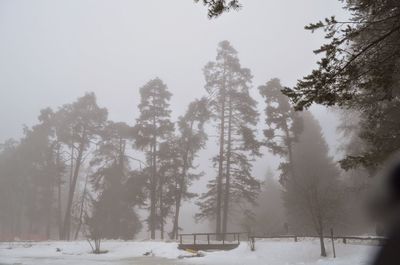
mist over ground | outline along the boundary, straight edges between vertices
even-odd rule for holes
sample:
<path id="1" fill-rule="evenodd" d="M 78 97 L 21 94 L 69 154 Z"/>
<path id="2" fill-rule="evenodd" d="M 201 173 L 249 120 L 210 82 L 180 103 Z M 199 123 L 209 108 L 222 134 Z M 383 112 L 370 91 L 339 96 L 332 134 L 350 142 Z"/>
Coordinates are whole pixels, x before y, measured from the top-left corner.
<path id="1" fill-rule="evenodd" d="M 304 25 L 331 15 L 347 17 L 339 2 L 311 0 L 303 1 L 245 1 L 239 17 L 234 11 L 216 20 L 209 20 L 204 12 L 199 12 L 199 7 L 190 1 L 143 1 L 139 4 L 133 1 L 85 1 L 37 1 L 33 2 L 19 1 L 2 1 L 0 11 L 0 34 L 2 38 L 0 45 L 0 99 L 1 141 L 11 138 L 19 138 L 22 134 L 22 123 L 30 126 L 35 123 L 40 109 L 50 106 L 54 108 L 72 101 L 86 92 L 95 92 L 99 105 L 108 108 L 110 119 L 133 125 L 138 116 L 139 88 L 148 80 L 156 76 L 163 79 L 173 95 L 171 101 L 172 117 L 176 118 L 183 113 L 188 102 L 205 94 L 202 70 L 207 61 L 214 59 L 216 44 L 223 40 L 229 40 L 238 51 L 242 65 L 251 69 L 254 76 L 252 94 L 257 95 L 256 87 L 275 77 L 279 77 L 284 85 L 293 86 L 296 81 L 312 69 L 318 57 L 311 52 L 323 42 L 322 33 L 310 34 L 304 30 Z M 338 137 L 336 133 L 337 118 L 334 112 L 318 106 L 310 109 L 320 122 L 332 155 L 336 153 Z M 207 147 L 196 161 L 206 174 L 193 189 L 194 192 L 203 192 L 207 181 L 216 174 L 209 162 L 217 139 L 210 137 Z M 262 180 L 268 167 L 275 170 L 280 161 L 264 150 L 264 156 L 255 161 L 253 173 Z M 195 209 L 189 201 L 183 211 L 182 225 L 186 231 L 192 231 Z M 198 227 L 194 230 L 206 230 L 208 227 Z M 264 106 L 259 99 L 260 113 Z"/>

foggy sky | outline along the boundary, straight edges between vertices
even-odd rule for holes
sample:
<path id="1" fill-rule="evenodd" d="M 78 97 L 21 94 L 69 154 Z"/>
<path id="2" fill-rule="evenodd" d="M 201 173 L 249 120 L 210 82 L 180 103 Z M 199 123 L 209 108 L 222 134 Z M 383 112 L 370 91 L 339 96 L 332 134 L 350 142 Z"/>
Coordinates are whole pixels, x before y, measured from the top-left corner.
<path id="1" fill-rule="evenodd" d="M 15 0 L 0 0 L 0 119 L 1 123 L 0 142 L 11 137 L 19 138 L 22 133 L 22 124 L 34 125 L 40 109 L 48 106 L 55 107 L 71 102 L 90 90 L 96 93 L 99 105 L 109 108 L 109 118 L 115 121 L 124 121 L 133 126 L 138 113 L 139 88 L 157 75 L 166 83 L 173 94 L 171 102 L 174 118 L 182 114 L 190 101 L 205 94 L 202 69 L 207 62 L 215 59 L 217 44 L 223 40 L 229 40 L 239 53 L 242 66 L 250 68 L 253 75 L 253 95 L 258 95 L 256 87 L 275 77 L 279 77 L 284 85 L 293 86 L 299 78 L 312 70 L 318 57 L 311 52 L 323 43 L 323 33 L 312 34 L 304 30 L 304 25 L 335 14 L 339 19 L 346 16 L 338 0 L 243 0 L 243 10 L 226 14 L 217 19 L 208 20 L 205 7 L 190 0 L 67 0 L 63 1 L 45 0 L 27 1 Z M 335 130 L 336 118 L 322 107 L 313 107 L 312 111 L 320 121 L 333 154 L 337 146 Z M 254 173 L 262 178 L 268 166 L 276 168 L 277 160 L 268 155 L 255 163 Z M 208 150 L 203 151 L 199 163 L 209 166 L 204 171 L 212 172 L 208 158 L 215 153 Z M 263 106 L 261 98 L 257 98 L 260 110 Z"/>

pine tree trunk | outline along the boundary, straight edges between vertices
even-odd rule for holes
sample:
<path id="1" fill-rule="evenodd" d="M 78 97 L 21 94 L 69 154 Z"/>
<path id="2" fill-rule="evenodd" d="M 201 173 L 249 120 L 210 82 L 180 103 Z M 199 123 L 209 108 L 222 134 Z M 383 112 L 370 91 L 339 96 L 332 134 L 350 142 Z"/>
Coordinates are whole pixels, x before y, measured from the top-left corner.
<path id="1" fill-rule="evenodd" d="M 217 188 L 217 197 L 216 218 L 216 229 L 217 239 L 221 238 L 220 237 L 221 229 L 221 214 L 222 194 L 222 190 L 223 168 L 224 155 L 225 127 L 225 92 L 223 87 L 222 96 L 221 112 L 220 131 L 220 138 L 219 163 L 218 171 Z"/>
<path id="2" fill-rule="evenodd" d="M 179 216 L 182 197 L 185 178 L 186 178 L 186 174 L 188 169 L 188 160 L 190 145 L 190 141 L 194 123 L 195 122 L 191 121 L 190 128 L 190 137 L 187 139 L 185 151 L 183 157 L 183 162 L 182 173 L 179 180 L 178 186 L 176 190 L 177 194 L 176 195 L 177 199 L 176 197 L 175 213 L 173 226 L 172 233 L 172 238 L 178 239 L 179 225 Z"/>
<path id="3" fill-rule="evenodd" d="M 88 179 L 88 175 L 87 174 L 85 181 L 84 189 L 81 200 L 80 206 L 80 210 L 79 221 L 77 229 L 74 236 L 74 240 L 77 240 L 81 227 L 83 223 L 83 222 L 84 204 L 86 195 Z"/>
<path id="4" fill-rule="evenodd" d="M 230 162 L 231 154 L 231 149 L 232 119 L 232 103 L 230 98 L 229 101 L 229 106 L 228 127 L 228 131 L 227 148 L 226 161 L 225 192 L 224 196 L 223 213 L 223 221 L 222 232 L 225 238 L 225 233 L 227 232 L 228 220 L 229 205 L 230 193 L 230 170 L 231 160 Z"/>
<path id="5" fill-rule="evenodd" d="M 176 189 L 177 194 L 176 196 L 175 209 L 175 213 L 173 225 L 172 234 L 171 238 L 173 238 L 178 239 L 179 225 L 179 217 L 181 204 L 183 189 L 184 181 L 186 174 L 186 158 L 184 162 L 183 170 L 182 174 L 179 180 L 178 186 Z"/>
<path id="6" fill-rule="evenodd" d="M 176 189 L 177 195 L 176 193 L 175 212 L 172 233 L 172 238 L 178 239 L 179 225 L 179 219 L 180 209 L 182 197 L 184 182 L 184 180 L 186 176 L 187 168 L 187 155 L 185 154 L 183 169 L 182 175 L 181 176 L 179 180 L 178 186 Z"/>
<path id="7" fill-rule="evenodd" d="M 13 232 L 12 235 L 14 236 L 21 237 L 23 230 L 23 215 L 24 217 L 23 204 L 22 206 L 20 201 L 19 206 L 15 211 L 14 209 L 13 217 L 16 218 L 11 224 L 11 231 Z M 21 197 L 23 197 L 23 194 L 20 194 Z M 12 192 L 11 190 L 10 193 Z"/>
<path id="8" fill-rule="evenodd" d="M 284 128 L 285 134 L 286 139 L 285 140 L 288 151 L 288 161 L 290 174 L 289 178 L 290 176 L 295 183 L 297 186 L 297 181 L 295 175 L 294 169 L 294 165 L 292 149 L 292 143 L 291 138 L 288 127 L 286 123 L 283 124 Z M 285 182 L 281 183 L 284 184 L 284 183 Z"/>
<path id="9" fill-rule="evenodd" d="M 57 173 L 59 174 L 58 184 L 57 193 L 58 199 L 57 197 L 58 203 L 57 202 L 58 211 L 58 225 L 59 239 L 62 239 L 62 211 L 61 194 L 61 174 Z"/>
<path id="10" fill-rule="evenodd" d="M 57 185 L 57 219 L 58 231 L 59 239 L 62 239 L 62 212 L 61 193 L 61 183 L 62 185 L 61 175 L 59 171 L 60 169 L 60 147 L 58 144 L 57 151 L 56 163 Z"/>
<path id="11" fill-rule="evenodd" d="M 152 149 L 153 147 L 152 154 L 152 165 L 151 186 L 151 196 L 150 201 L 151 199 L 150 206 L 150 223 L 151 239 L 155 240 L 155 226 L 156 206 L 156 190 L 157 186 L 156 179 L 156 145 L 157 141 L 155 133 L 154 132 L 153 140 Z M 155 128 L 155 120 L 153 124 Z"/>
<path id="12" fill-rule="evenodd" d="M 71 211 L 76 185 L 80 170 L 80 166 L 82 162 L 84 146 L 84 141 L 85 135 L 83 135 L 82 138 L 79 148 L 75 167 L 71 185 L 70 186 L 66 208 L 64 220 L 63 224 L 62 239 L 67 240 L 71 239 L 70 238 L 71 220 Z"/>
<path id="13" fill-rule="evenodd" d="M 51 191 L 49 195 L 51 195 L 47 199 L 49 202 L 47 206 L 46 226 L 46 239 L 49 240 L 51 235 L 51 229 L 52 205 L 51 201 L 52 203 L 53 192 Z M 51 189 L 52 191 L 52 188 Z"/>
<path id="14" fill-rule="evenodd" d="M 74 169 L 74 146 L 72 142 L 71 145 L 71 153 L 70 164 L 70 168 L 69 185 L 69 189 L 71 189 L 72 182 Z"/>
<path id="15" fill-rule="evenodd" d="M 326 257 L 327 256 L 324 242 L 324 238 L 322 232 L 321 232 L 319 236 L 320 241 L 321 255 L 322 257 Z"/>
<path id="16" fill-rule="evenodd" d="M 320 215 L 317 215 L 317 219 L 319 228 L 319 237 L 320 241 L 321 255 L 322 257 L 326 257 L 327 256 L 324 241 L 324 232 L 322 219 Z"/>
<path id="17" fill-rule="evenodd" d="M 55 184 L 54 179 L 50 179 L 49 179 L 47 184 L 48 186 L 48 192 L 46 200 L 47 201 L 46 210 L 46 239 L 49 240 L 51 236 L 52 214 L 53 207 L 54 185 Z M 52 142 L 51 149 L 49 157 L 49 161 L 55 161 L 57 166 L 58 160 L 58 150 L 56 153 L 54 158 L 54 148 L 56 144 L 56 142 Z M 51 178 L 55 176 L 51 175 Z"/>
<path id="18" fill-rule="evenodd" d="M 177 193 L 177 198 L 175 202 L 175 212 L 173 222 L 173 226 L 170 237 L 172 239 L 178 239 L 178 231 L 179 219 L 180 205 L 180 201 L 179 194 Z M 179 192 L 177 186 L 176 188 L 176 192 L 177 192 Z"/>
<path id="19" fill-rule="evenodd" d="M 162 174 L 160 174 L 159 179 L 159 196 L 160 200 L 159 202 L 160 220 L 160 237 L 162 241 L 164 238 L 164 218 L 163 201 L 163 187 L 164 183 L 163 182 L 163 178 Z"/>

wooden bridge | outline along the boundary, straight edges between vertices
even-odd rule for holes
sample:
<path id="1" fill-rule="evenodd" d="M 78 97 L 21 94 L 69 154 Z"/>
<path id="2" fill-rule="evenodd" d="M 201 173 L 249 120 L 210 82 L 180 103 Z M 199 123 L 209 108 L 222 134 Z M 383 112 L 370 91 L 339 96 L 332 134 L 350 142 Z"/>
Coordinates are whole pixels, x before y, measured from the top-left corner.
<path id="1" fill-rule="evenodd" d="M 187 249 L 195 251 L 201 250 L 205 251 L 208 250 L 230 250 L 235 248 L 239 246 L 241 239 L 248 240 L 248 233 L 235 232 L 233 233 L 219 233 L 221 234 L 213 233 L 204 233 L 182 234 L 179 235 L 180 239 L 180 244 L 179 242 L 178 248 L 183 250 L 187 250 Z"/>

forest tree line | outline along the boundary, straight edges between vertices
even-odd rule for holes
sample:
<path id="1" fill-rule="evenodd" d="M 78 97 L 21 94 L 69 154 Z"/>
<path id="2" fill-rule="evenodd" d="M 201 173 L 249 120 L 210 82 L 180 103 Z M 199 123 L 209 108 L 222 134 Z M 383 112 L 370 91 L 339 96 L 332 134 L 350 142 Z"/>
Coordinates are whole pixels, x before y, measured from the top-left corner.
<path id="1" fill-rule="evenodd" d="M 140 101 L 136 122 L 131 126 L 123 122 L 114 122 L 109 119 L 107 109 L 99 106 L 94 93 L 87 93 L 72 103 L 63 105 L 55 110 L 48 108 L 41 111 L 36 125 L 24 128 L 24 136 L 19 140 L 8 140 L 1 146 L 0 163 L 0 230 L 2 239 L 24 238 L 28 235 L 43 239 L 56 238 L 67 240 L 96 235 L 111 239 L 133 239 L 146 223 L 151 239 L 168 237 L 176 240 L 180 231 L 179 218 L 183 201 L 194 200 L 199 209 L 195 220 L 209 220 L 213 225 L 216 233 L 224 233 L 239 227 L 249 232 L 266 234 L 289 233 L 313 234 L 323 236 L 329 228 L 334 227 L 340 231 L 348 231 L 361 225 L 345 221 L 356 206 L 345 209 L 342 199 L 353 195 L 353 201 L 360 201 L 356 195 L 346 191 L 354 177 L 346 177 L 332 158 L 318 122 L 309 111 L 296 112 L 288 97 L 281 92 L 284 88 L 277 77 L 258 87 L 259 96 L 265 101 L 263 135 L 259 135 L 256 127 L 260 123 L 257 102 L 252 96 L 252 76 L 250 70 L 241 66 L 237 52 L 227 40 L 218 45 L 216 60 L 207 63 L 203 70 L 205 81 L 205 97 L 191 101 L 185 112 L 175 121 L 171 119 L 170 92 L 166 84 L 159 78 L 152 79 L 140 88 Z M 211 177 L 204 193 L 196 195 L 190 191 L 191 184 L 205 175 L 195 162 L 199 152 L 207 146 L 209 130 L 217 133 L 218 151 L 210 160 L 215 169 L 215 176 Z M 271 175 L 264 183 L 261 176 L 254 176 L 252 169 L 254 159 L 262 156 L 266 150 L 280 157 L 278 184 Z M 137 213 L 140 208 L 148 211 L 145 220 Z"/>
<path id="2" fill-rule="evenodd" d="M 18 238 L 67 240 L 96 235 L 107 239 L 133 239 L 142 228 L 147 227 L 151 239 L 177 238 L 181 228 L 179 223 L 183 201 L 195 202 L 199 210 L 195 216 L 197 221 L 208 220 L 214 232 L 222 234 L 239 228 L 251 233 L 273 235 L 287 233 L 320 236 L 321 255 L 326 255 L 323 237 L 331 227 L 340 234 L 371 233 L 374 227 L 363 219 L 362 203 L 371 190 L 370 176 L 376 175 L 390 158 L 397 155 L 400 148 L 399 128 L 400 100 L 399 96 L 400 72 L 400 1 L 346 0 L 345 7 L 350 13 L 349 21 L 338 21 L 334 16 L 305 27 L 309 31 L 325 30 L 327 42 L 314 52 L 320 55 L 316 68 L 293 87 L 286 87 L 275 77 L 253 91 L 251 70 L 241 65 L 237 52 L 227 40 L 218 45 L 216 58 L 204 67 L 205 88 L 204 97 L 192 101 L 178 119 L 172 120 L 170 102 L 172 95 L 167 85 L 159 78 L 152 79 L 141 87 L 136 121 L 116 122 L 109 119 L 107 109 L 98 105 L 94 93 L 87 93 L 75 101 L 56 108 L 45 108 L 39 114 L 37 124 L 24 128 L 22 139 L 8 139 L 0 147 L 0 240 L 12 240 Z M 338 130 L 343 136 L 341 151 L 345 156 L 337 162 L 329 154 L 329 149 L 317 119 L 307 109 L 313 104 L 320 104 L 335 110 L 341 118 Z M 241 0 L 194 0 L 207 6 L 210 19 L 229 11 L 240 9 Z M 267 151 L 279 158 L 279 167 L 263 176 L 255 176 L 252 169 L 254 160 L 262 157 Z M 210 141 L 217 145 L 218 151 L 209 158 L 215 170 L 213 176 L 205 176 L 195 160 Z M 209 180 L 205 191 L 200 194 L 191 193 L 191 186 L 201 177 Z M 218 138 L 207 139 L 211 133 Z"/>

